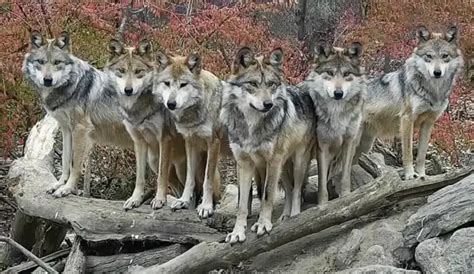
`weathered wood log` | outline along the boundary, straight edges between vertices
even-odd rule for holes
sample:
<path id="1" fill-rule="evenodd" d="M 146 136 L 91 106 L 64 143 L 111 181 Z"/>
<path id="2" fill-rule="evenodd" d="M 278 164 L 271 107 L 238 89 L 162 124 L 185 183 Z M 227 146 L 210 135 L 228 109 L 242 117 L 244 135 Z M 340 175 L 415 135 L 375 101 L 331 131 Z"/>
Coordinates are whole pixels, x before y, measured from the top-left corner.
<path id="1" fill-rule="evenodd" d="M 10 273 L 17 273 L 25 271 L 31 271 L 36 268 L 37 268 L 37 264 L 35 262 L 29 261 L 9 268 L 5 270 L 5 274 Z M 61 258 L 66 257 L 67 257 L 71 249 L 67 247 L 67 249 L 60 250 L 48 255 L 41 258 L 42 262 L 48 263 Z"/>
<path id="2" fill-rule="evenodd" d="M 123 202 L 71 196 L 57 199 L 46 193 L 47 187 L 57 181 L 52 172 L 51 158 L 57 127 L 56 123 L 52 117 L 47 116 L 33 128 L 28 139 L 24 157 L 17 160 L 12 164 L 9 174 L 10 180 L 16 180 L 17 184 L 12 190 L 20 211 L 29 215 L 42 218 L 68 227 L 72 226 L 76 234 L 88 241 L 117 240 L 157 240 L 169 242 L 197 244 L 202 241 L 213 241 L 221 239 L 225 236 L 215 229 L 208 227 L 198 216 L 194 210 L 187 210 L 172 212 L 170 208 L 165 208 L 154 212 L 150 207 L 145 205 L 139 208 L 125 212 L 122 207 Z"/>
<path id="3" fill-rule="evenodd" d="M 173 245 L 157 248 L 138 253 L 124 254 L 120 254 L 108 256 L 86 256 L 86 272 L 101 273 L 107 273 L 112 272 L 117 273 L 123 273 L 127 272 L 129 267 L 134 265 L 138 265 L 143 267 L 147 267 L 152 265 L 164 263 L 179 255 L 190 249 L 180 244 L 175 244 Z"/>
<path id="4" fill-rule="evenodd" d="M 85 273 L 86 269 L 86 257 L 83 250 L 82 245 L 82 240 L 80 236 L 76 236 L 72 247 L 66 262 L 66 264 L 64 269 L 64 273 L 69 273 L 80 274 Z"/>
<path id="5" fill-rule="evenodd" d="M 411 198 L 420 194 L 425 195 L 438 189 L 454 183 L 474 172 L 474 168 L 470 168 L 457 170 L 446 174 L 430 177 L 424 180 L 402 181 L 397 173 L 393 170 L 384 171 L 382 175 L 371 183 L 361 187 L 345 197 L 333 200 L 323 205 L 305 210 L 295 218 L 291 218 L 277 226 L 267 235 L 260 237 L 248 233 L 248 238 L 244 243 L 231 246 L 230 244 L 214 242 L 198 244 L 185 253 L 163 264 L 154 266 L 144 269 L 141 273 L 182 273 L 208 271 L 219 268 L 223 268 L 239 262 L 310 234 L 316 233 L 328 228 L 367 214 L 381 208 L 392 205 L 405 198 Z"/>

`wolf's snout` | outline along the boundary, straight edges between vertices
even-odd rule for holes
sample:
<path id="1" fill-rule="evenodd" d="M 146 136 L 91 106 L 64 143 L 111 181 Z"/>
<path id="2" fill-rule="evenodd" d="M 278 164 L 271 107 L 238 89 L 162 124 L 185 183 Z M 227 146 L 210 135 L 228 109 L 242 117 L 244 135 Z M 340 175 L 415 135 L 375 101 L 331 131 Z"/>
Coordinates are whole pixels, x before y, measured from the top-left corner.
<path id="1" fill-rule="evenodd" d="M 442 74 L 441 70 L 434 70 L 434 72 L 433 73 L 435 78 L 439 78 L 443 75 Z"/>
<path id="2" fill-rule="evenodd" d="M 268 111 L 269 110 L 273 107 L 273 102 L 269 100 L 267 100 L 263 102 L 263 104 L 264 110 Z"/>
<path id="3" fill-rule="evenodd" d="M 171 110 L 174 110 L 175 109 L 177 104 L 176 105 L 176 101 L 172 100 L 171 100 L 167 102 L 167 108 Z"/>
<path id="4" fill-rule="evenodd" d="M 53 81 L 52 77 L 44 77 L 43 80 L 44 86 L 49 87 L 51 87 L 53 82 Z"/>
<path id="5" fill-rule="evenodd" d="M 124 91 L 127 96 L 131 96 L 133 93 L 133 88 L 127 87 L 124 89 Z"/>
<path id="6" fill-rule="evenodd" d="M 344 92 L 340 89 L 338 89 L 334 91 L 334 96 L 336 100 L 342 99 L 344 94 Z"/>

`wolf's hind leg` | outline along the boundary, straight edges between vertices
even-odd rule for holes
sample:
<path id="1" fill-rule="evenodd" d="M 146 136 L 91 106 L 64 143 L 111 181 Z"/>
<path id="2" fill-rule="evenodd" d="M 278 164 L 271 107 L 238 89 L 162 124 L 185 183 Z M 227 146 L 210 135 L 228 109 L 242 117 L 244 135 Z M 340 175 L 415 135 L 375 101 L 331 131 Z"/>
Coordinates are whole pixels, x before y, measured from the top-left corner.
<path id="1" fill-rule="evenodd" d="M 311 156 L 311 150 L 305 147 L 302 147 L 297 150 L 294 156 L 294 161 L 293 170 L 294 180 L 292 202 L 291 212 L 291 216 L 297 215 L 301 212 L 302 192 L 303 185 L 307 177 L 308 170 Z"/>
<path id="2" fill-rule="evenodd" d="M 357 164 L 359 159 L 363 152 L 364 153 L 369 153 L 372 148 L 374 142 L 376 138 L 376 133 L 366 125 L 361 125 L 360 131 L 361 129 L 362 131 L 360 139 L 360 140 L 358 144 L 354 144 L 355 147 L 356 145 L 355 153 L 353 161 L 353 164 Z"/>
<path id="3" fill-rule="evenodd" d="M 283 221 L 291 216 L 292 209 L 293 187 L 293 182 L 292 177 L 293 179 L 293 174 L 292 170 L 293 166 L 290 159 L 285 164 L 282 171 L 281 178 L 282 185 L 285 192 L 285 200 L 283 212 L 279 218 L 279 221 Z"/>

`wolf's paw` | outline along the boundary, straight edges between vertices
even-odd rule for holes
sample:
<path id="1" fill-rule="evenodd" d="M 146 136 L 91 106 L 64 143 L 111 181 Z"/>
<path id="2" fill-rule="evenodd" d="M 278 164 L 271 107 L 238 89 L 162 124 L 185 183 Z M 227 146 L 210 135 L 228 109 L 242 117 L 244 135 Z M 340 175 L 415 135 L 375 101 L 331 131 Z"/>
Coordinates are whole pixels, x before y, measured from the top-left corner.
<path id="1" fill-rule="evenodd" d="M 58 181 L 48 188 L 46 192 L 49 194 L 52 194 L 58 189 L 62 186 L 64 185 L 64 183 L 60 181 Z"/>
<path id="2" fill-rule="evenodd" d="M 290 214 L 283 212 L 282 214 L 278 219 L 279 224 L 281 222 L 282 222 L 287 219 L 290 218 Z"/>
<path id="3" fill-rule="evenodd" d="M 246 239 L 245 231 L 245 227 L 235 227 L 233 231 L 227 235 L 226 240 L 227 243 L 233 244 L 239 242 L 244 242 Z"/>
<path id="4" fill-rule="evenodd" d="M 273 224 L 272 226 L 271 220 L 269 220 L 265 218 L 259 218 L 258 222 L 253 225 L 251 229 L 252 231 L 257 233 L 258 236 L 264 235 L 265 233 L 269 233 L 272 229 Z"/>
<path id="5" fill-rule="evenodd" d="M 206 203 L 202 202 L 197 208 L 198 214 L 200 218 L 207 218 L 213 215 L 213 203 Z"/>
<path id="6" fill-rule="evenodd" d="M 402 180 L 412 180 L 418 178 L 418 174 L 414 172 L 407 172 L 403 175 L 402 176 Z"/>
<path id="7" fill-rule="evenodd" d="M 73 187 L 66 184 L 67 185 L 63 185 L 56 190 L 53 194 L 54 197 L 58 198 L 67 196 L 71 194 L 77 195 L 78 192 L 76 187 Z"/>
<path id="8" fill-rule="evenodd" d="M 143 201 L 143 195 L 141 194 L 136 194 L 134 193 L 130 198 L 126 200 L 123 206 L 124 209 L 127 210 L 132 209 L 136 207 L 139 207 Z"/>
<path id="9" fill-rule="evenodd" d="M 186 200 L 178 199 L 171 205 L 171 207 L 173 210 L 184 209 L 188 209 L 190 206 L 190 201 Z"/>
<path id="10" fill-rule="evenodd" d="M 157 210 L 162 208 L 162 207 L 166 205 L 166 198 L 164 199 L 157 196 L 155 196 L 155 197 L 151 202 L 151 206 L 153 210 Z"/>

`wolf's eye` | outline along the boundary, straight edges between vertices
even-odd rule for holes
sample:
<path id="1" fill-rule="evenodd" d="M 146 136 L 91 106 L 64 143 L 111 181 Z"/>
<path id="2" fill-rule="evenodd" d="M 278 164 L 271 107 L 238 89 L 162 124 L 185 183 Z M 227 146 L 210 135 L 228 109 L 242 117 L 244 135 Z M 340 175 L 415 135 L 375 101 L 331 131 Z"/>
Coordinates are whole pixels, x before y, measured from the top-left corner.
<path id="1" fill-rule="evenodd" d="M 54 60 L 53 63 L 53 65 L 57 66 L 58 65 L 62 63 L 62 61 L 60 60 Z"/>
<path id="2" fill-rule="evenodd" d="M 184 83 L 186 82 L 180 84 L 180 88 L 183 88 L 187 86 L 188 84 L 189 83 Z"/>
<path id="3" fill-rule="evenodd" d="M 124 68 L 120 68 L 119 70 L 118 68 L 119 73 L 124 74 L 125 73 L 125 69 Z"/>
<path id="4" fill-rule="evenodd" d="M 329 75 L 331 77 L 335 76 L 334 75 L 333 71 L 326 71 L 327 75 Z"/>
<path id="5" fill-rule="evenodd" d="M 426 56 L 428 59 L 432 59 L 433 56 L 430 54 L 426 54 Z"/>
<path id="6" fill-rule="evenodd" d="M 442 56 L 442 59 L 446 59 L 450 56 L 447 54 L 442 54 L 441 58 Z"/>
<path id="7" fill-rule="evenodd" d="M 343 73 L 343 77 L 345 78 L 350 76 L 351 74 L 351 73 L 347 71 Z"/>
<path id="8" fill-rule="evenodd" d="M 166 82 L 162 82 L 168 87 L 170 86 L 170 82 L 168 81 L 164 81 Z"/>
<path id="9" fill-rule="evenodd" d="M 45 64 L 45 61 L 41 59 L 36 59 L 38 60 L 35 60 L 38 64 L 43 65 Z"/>
<path id="10" fill-rule="evenodd" d="M 133 72 L 137 75 L 140 74 L 144 72 L 145 71 L 141 69 L 137 69 Z"/>
<path id="11" fill-rule="evenodd" d="M 256 82 L 248 82 L 246 83 L 252 86 L 252 87 L 257 88 L 258 87 L 258 83 Z"/>

